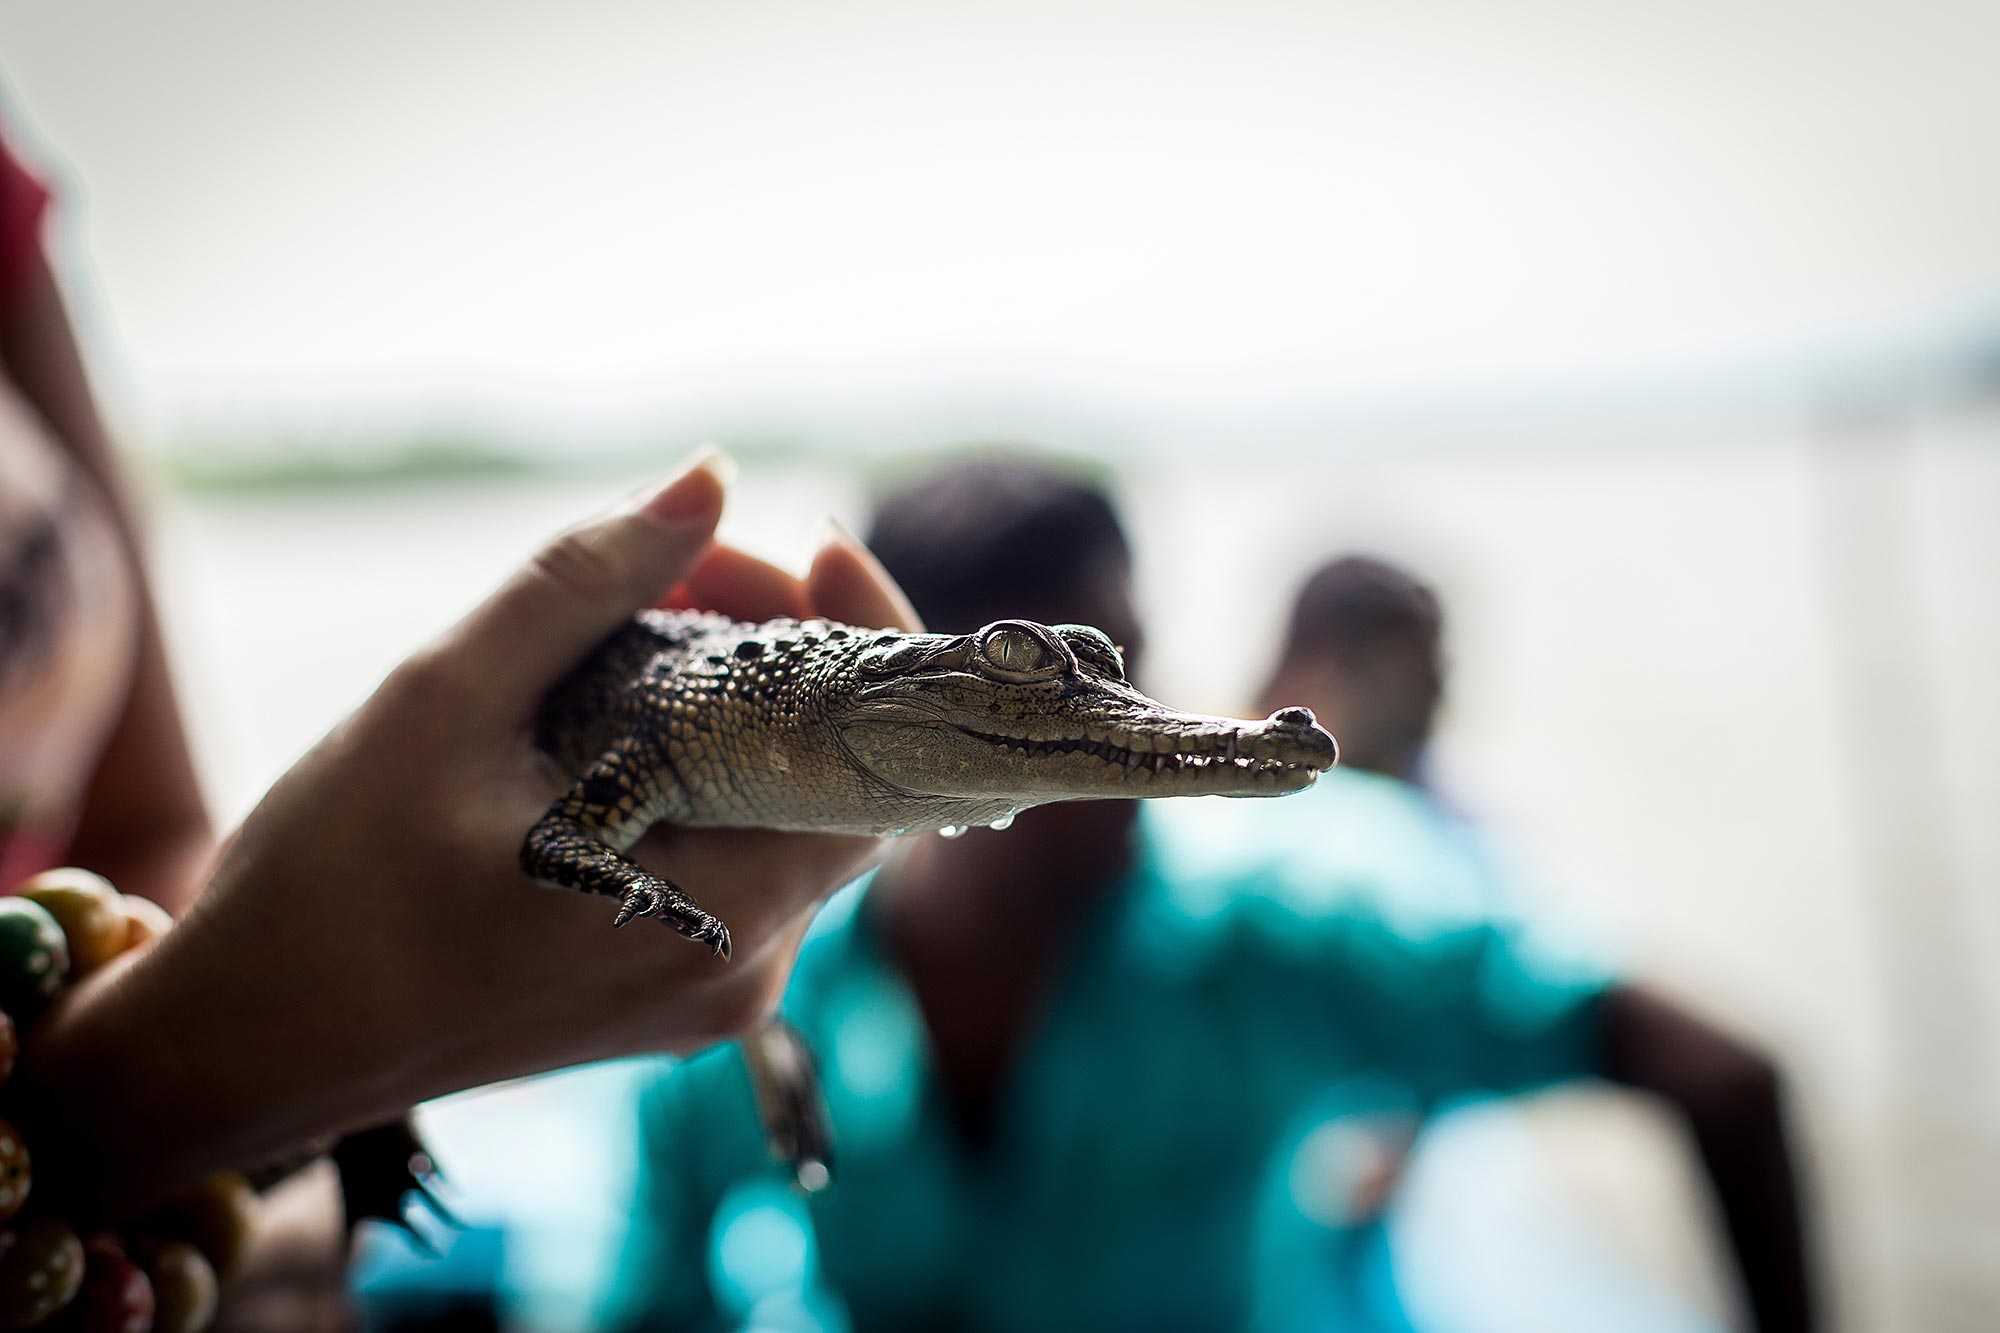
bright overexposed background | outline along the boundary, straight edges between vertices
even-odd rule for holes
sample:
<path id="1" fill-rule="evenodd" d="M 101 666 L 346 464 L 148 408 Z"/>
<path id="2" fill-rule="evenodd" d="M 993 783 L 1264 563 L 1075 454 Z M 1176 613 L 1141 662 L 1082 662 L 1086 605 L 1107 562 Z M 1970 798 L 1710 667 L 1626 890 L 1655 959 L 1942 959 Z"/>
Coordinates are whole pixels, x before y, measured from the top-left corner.
<path id="1" fill-rule="evenodd" d="M 1549 871 L 1548 911 L 1588 923 L 1640 973 L 1768 1041 L 1792 1073 L 1827 1280 L 1844 1328 L 1983 1329 L 2000 1303 L 2000 1092 L 1994 1084 L 2000 941 L 2000 701 L 2000 10 L 1981 2 L 1139 4 L 357 3 L 326 7 L 76 0 L 0 7 L 7 127 L 61 195 L 54 234 L 108 403 L 156 488 L 161 582 L 206 773 L 232 816 L 404 653 L 497 581 L 536 541 L 713 437 L 747 458 L 732 532 L 777 558 L 798 559 L 825 513 L 858 525 L 879 487 L 957 441 L 1022 439 L 1107 469 L 1137 533 L 1157 694 L 1198 707 L 1234 708 L 1254 686 L 1296 578 L 1324 554 L 1359 545 L 1409 560 L 1444 592 L 1457 672 L 1442 769 L 1462 800 Z M 1666 1128 L 1629 1110 L 1557 1102 L 1526 1120 L 1569 1206 L 1695 1309 L 1727 1310 L 1697 1202 Z"/>

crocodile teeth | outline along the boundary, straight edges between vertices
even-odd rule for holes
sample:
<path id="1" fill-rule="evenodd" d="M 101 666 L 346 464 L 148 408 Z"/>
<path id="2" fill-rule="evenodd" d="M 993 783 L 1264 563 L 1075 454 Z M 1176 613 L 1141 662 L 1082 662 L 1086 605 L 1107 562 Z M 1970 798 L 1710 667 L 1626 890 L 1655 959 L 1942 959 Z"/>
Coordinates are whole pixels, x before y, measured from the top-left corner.
<path id="1" fill-rule="evenodd" d="M 980 736 L 1004 753 L 1030 759 L 1067 756 L 1076 760 L 1089 760 L 1092 768 L 1147 786 L 1162 774 L 1191 777 L 1203 789 L 1227 772 L 1227 782 L 1240 783 L 1248 781 L 1259 786 L 1290 782 L 1299 766 L 1285 760 L 1241 754 L 1245 738 L 1237 729 L 1219 727 L 1181 732 L 1121 729 L 1115 726 L 1086 727 L 1081 734 L 1044 739 L 990 735 Z"/>

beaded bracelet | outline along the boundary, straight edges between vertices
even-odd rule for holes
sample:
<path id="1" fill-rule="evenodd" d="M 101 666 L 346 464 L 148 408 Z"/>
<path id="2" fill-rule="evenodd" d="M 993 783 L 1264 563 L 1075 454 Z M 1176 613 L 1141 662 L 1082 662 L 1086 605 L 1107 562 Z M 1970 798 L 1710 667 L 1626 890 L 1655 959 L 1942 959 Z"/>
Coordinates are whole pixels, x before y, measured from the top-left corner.
<path id="1" fill-rule="evenodd" d="M 257 1228 L 257 1198 L 245 1176 L 230 1171 L 210 1176 L 188 1193 L 130 1226 L 80 1236 L 68 1222 L 34 1206 L 31 1150 L 10 1119 L 0 1118 L 0 1331 L 36 1328 L 80 1333 L 201 1333 L 215 1318 L 221 1286 L 243 1265 Z M 6 1086 L 20 1048 L 20 1029 L 33 1024 L 55 999 L 63 986 L 158 938 L 174 924 L 166 912 L 147 900 L 120 894 L 105 879 L 86 871 L 66 867 L 36 875 L 0 899 L 0 1117 L 5 1117 Z"/>

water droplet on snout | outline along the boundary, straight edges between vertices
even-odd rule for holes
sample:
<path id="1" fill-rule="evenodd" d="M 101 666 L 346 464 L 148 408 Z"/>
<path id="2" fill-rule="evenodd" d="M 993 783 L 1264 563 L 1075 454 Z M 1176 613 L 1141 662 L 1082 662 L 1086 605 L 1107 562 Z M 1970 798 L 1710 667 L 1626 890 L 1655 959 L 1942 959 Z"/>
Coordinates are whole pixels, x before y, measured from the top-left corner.
<path id="1" fill-rule="evenodd" d="M 1015 819 L 1015 812 L 1008 812 L 990 823 L 987 827 L 995 831 L 1003 831 L 1011 827 Z"/>
<path id="2" fill-rule="evenodd" d="M 963 835 L 966 831 L 965 826 L 947 825 L 938 829 L 939 836 L 948 839 L 954 839 Z"/>

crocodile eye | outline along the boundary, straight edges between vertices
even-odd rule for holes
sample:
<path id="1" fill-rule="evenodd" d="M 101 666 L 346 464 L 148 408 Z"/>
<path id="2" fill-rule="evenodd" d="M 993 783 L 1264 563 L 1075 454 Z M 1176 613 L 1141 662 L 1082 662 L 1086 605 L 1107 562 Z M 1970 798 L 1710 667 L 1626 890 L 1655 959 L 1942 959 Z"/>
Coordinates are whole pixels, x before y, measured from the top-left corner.
<path id="1" fill-rule="evenodd" d="M 984 644 L 985 655 L 992 664 L 1008 671 L 1019 672 L 1033 672 L 1044 666 L 1050 657 L 1048 649 L 1033 636 L 1019 630 L 1003 630 L 989 637 Z"/>
<path id="2" fill-rule="evenodd" d="M 1013 683 L 1022 683 L 1055 677 L 1074 665 L 1073 657 L 1050 642 L 1046 632 L 1025 622 L 1002 621 L 988 627 L 977 636 L 978 657 L 985 674 Z"/>

